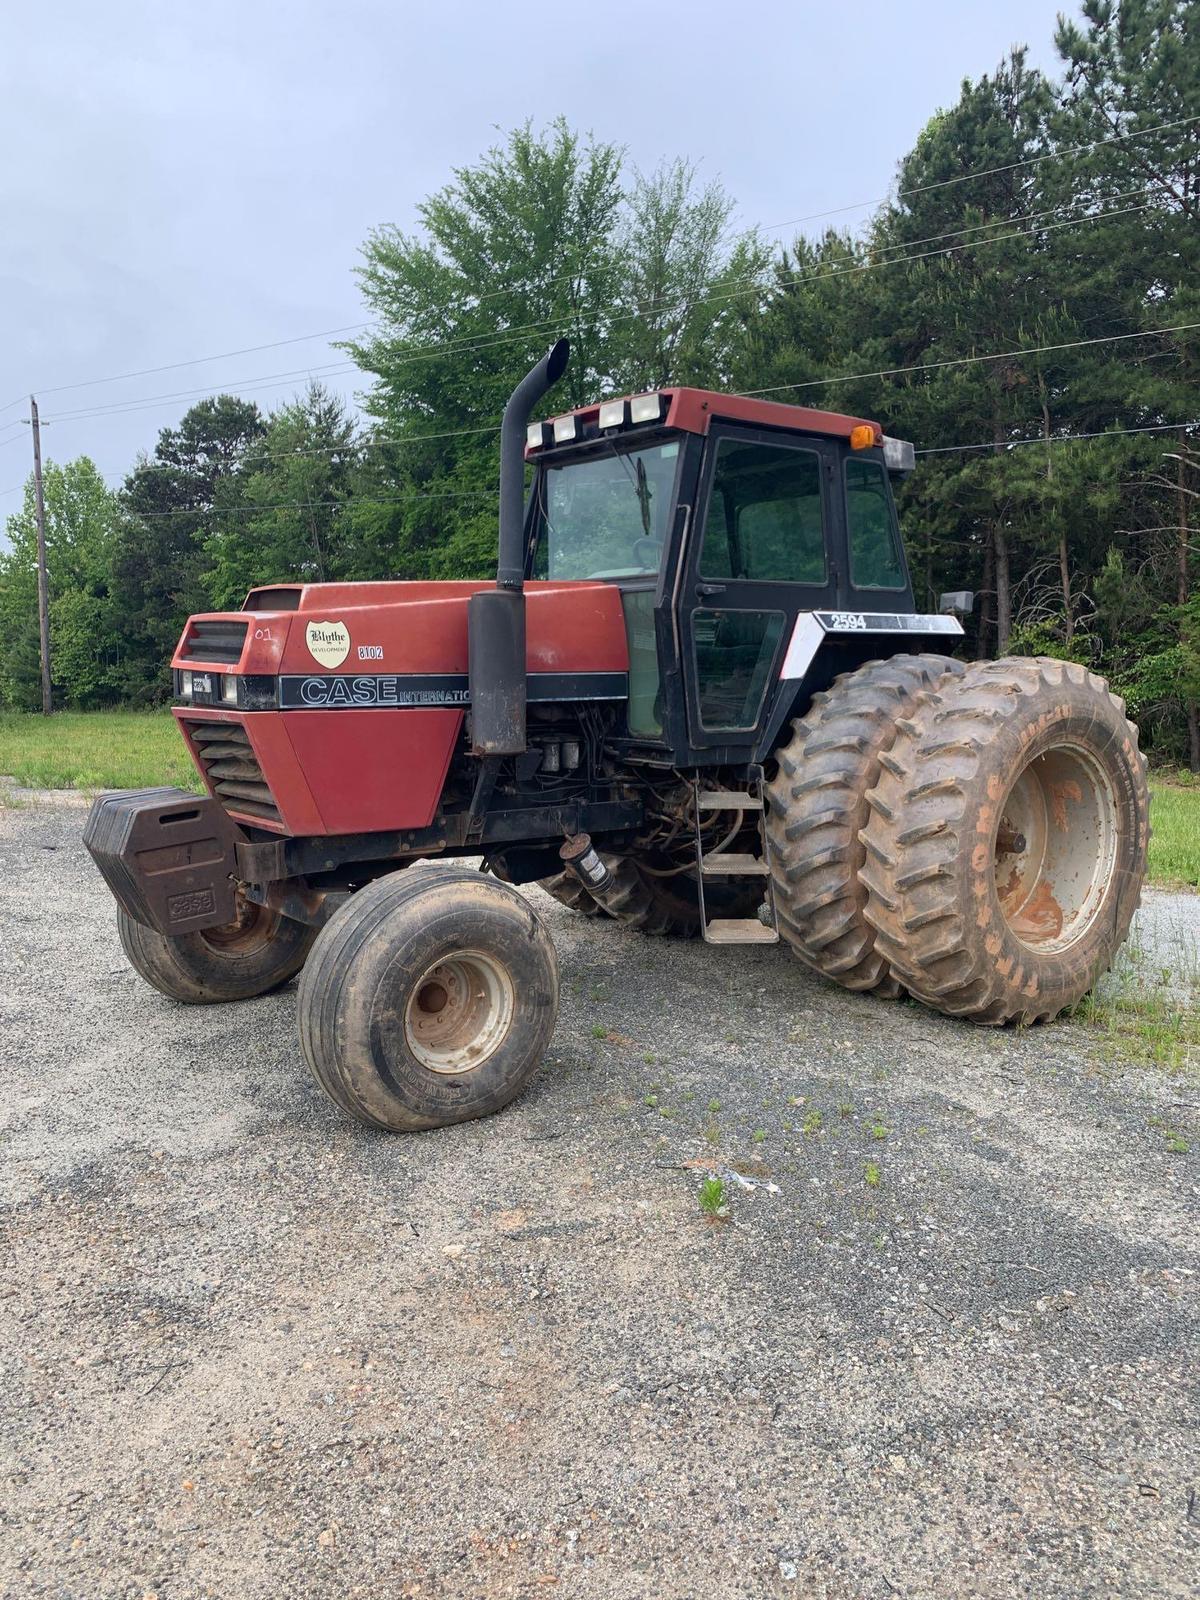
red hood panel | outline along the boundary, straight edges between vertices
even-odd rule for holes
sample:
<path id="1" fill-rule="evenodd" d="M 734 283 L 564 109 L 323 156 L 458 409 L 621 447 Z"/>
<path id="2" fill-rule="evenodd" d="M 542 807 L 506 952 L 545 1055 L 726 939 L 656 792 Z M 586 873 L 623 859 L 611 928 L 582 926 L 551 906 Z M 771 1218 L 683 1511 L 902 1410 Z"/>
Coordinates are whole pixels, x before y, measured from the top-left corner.
<path id="1" fill-rule="evenodd" d="M 247 623 L 247 635 L 238 671 L 244 674 L 462 673 L 468 671 L 467 602 L 471 594 L 492 586 L 485 582 L 370 582 L 298 586 L 287 592 L 298 595 L 297 609 L 228 613 L 202 619 Z M 527 669 L 532 672 L 588 672 L 629 670 L 620 591 L 607 583 L 533 581 L 527 584 Z M 177 651 L 174 665 L 188 664 Z"/>

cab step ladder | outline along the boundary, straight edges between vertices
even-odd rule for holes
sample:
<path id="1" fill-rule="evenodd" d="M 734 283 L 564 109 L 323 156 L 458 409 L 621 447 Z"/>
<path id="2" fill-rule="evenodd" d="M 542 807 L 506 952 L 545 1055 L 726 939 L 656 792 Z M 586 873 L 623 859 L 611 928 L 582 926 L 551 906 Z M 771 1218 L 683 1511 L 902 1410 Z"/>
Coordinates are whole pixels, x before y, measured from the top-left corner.
<path id="1" fill-rule="evenodd" d="M 766 854 L 765 825 L 765 802 L 761 771 L 756 772 L 744 790 L 701 790 L 698 777 L 694 782 L 698 892 L 703 938 L 708 943 L 728 945 L 759 945 L 779 942 L 772 884 Z M 755 880 L 762 881 L 767 922 L 755 917 L 709 919 L 705 901 L 705 884 L 736 881 Z M 704 823 L 717 812 L 754 814 L 758 839 L 758 853 L 731 853 L 720 843 L 706 851 Z M 709 837 L 730 838 L 733 817 L 709 832 Z"/>

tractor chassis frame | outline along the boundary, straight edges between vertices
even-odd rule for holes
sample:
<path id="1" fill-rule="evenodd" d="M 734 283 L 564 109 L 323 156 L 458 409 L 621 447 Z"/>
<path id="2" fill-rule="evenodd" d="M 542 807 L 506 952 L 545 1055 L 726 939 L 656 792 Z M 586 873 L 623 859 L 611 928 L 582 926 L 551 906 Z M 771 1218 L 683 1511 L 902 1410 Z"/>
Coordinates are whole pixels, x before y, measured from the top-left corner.
<path id="1" fill-rule="evenodd" d="M 607 835 L 635 834 L 645 819 L 640 802 L 618 801 L 582 801 L 485 813 L 481 827 L 473 827 L 470 812 L 451 814 L 429 828 L 353 835 L 239 840 L 236 847 L 237 871 L 245 898 L 301 922 L 321 927 L 345 901 L 350 891 L 338 879 L 358 885 L 414 860 L 493 851 L 502 846 L 523 846 L 531 852 L 547 851 L 547 860 L 516 876 L 516 881 L 529 881 L 553 870 L 562 838 L 587 831 Z M 333 878 L 333 884 L 312 881 Z"/>

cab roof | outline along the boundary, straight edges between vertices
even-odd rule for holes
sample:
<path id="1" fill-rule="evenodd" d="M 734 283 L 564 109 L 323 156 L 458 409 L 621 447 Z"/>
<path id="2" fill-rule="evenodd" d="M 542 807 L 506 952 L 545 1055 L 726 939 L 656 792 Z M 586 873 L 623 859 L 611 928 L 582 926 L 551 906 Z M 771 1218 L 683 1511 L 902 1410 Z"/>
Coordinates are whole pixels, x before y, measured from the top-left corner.
<path id="1" fill-rule="evenodd" d="M 882 442 L 882 427 L 871 419 L 778 402 L 688 387 L 671 387 L 657 391 L 667 407 L 658 425 L 706 436 L 713 421 L 726 420 L 757 426 L 848 440 L 853 429 L 860 426 L 871 427 L 876 445 Z M 598 425 L 601 401 L 560 415 L 574 415 L 580 423 Z M 637 424 L 621 432 L 637 432 Z M 642 396 L 628 396 L 629 401 Z"/>

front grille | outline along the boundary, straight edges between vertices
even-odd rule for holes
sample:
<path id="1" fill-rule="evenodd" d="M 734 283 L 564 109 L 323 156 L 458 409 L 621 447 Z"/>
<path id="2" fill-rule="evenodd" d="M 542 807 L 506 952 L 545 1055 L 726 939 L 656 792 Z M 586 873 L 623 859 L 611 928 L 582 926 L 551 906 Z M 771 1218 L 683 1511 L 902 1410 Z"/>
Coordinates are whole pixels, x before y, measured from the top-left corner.
<path id="1" fill-rule="evenodd" d="M 201 619 L 190 622 L 179 660 L 237 665 L 240 661 L 249 623 L 222 619 L 206 620 Z"/>
<path id="2" fill-rule="evenodd" d="M 203 770 L 213 787 L 214 792 L 226 810 L 282 824 L 281 816 L 244 728 L 240 724 L 211 721 L 188 721 L 185 727 L 196 747 Z"/>

